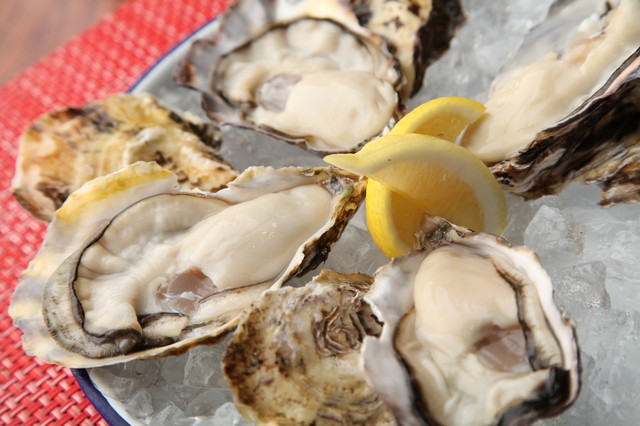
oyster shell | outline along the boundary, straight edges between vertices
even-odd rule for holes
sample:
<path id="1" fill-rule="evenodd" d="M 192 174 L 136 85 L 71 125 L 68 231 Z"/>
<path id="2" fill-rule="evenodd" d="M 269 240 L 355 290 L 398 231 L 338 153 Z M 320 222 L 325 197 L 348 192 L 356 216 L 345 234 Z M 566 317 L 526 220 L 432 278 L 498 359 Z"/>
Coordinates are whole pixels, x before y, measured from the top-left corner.
<path id="1" fill-rule="evenodd" d="M 60 207 L 68 195 L 83 183 L 96 177 L 104 175 L 136 161 L 154 161 L 178 174 L 181 186 L 187 189 L 198 188 L 207 191 L 217 190 L 236 177 L 238 172 L 219 156 L 215 148 L 220 143 L 219 132 L 211 125 L 190 114 L 181 115 L 167 108 L 151 95 L 113 94 L 104 99 L 89 103 L 80 108 L 69 107 L 44 114 L 25 130 L 21 138 L 15 176 L 12 182 L 12 191 L 17 200 L 33 215 L 42 221 L 50 221 L 56 209 Z"/>
<path id="2" fill-rule="evenodd" d="M 579 356 L 574 326 L 553 303 L 551 282 L 533 252 L 523 247 L 513 247 L 501 238 L 455 226 L 440 218 L 428 217 L 419 235 L 419 250 L 393 260 L 376 272 L 374 284 L 365 298 L 384 325 L 380 338 L 366 337 L 363 346 L 363 363 L 371 384 L 394 412 L 400 424 L 443 424 L 450 425 L 527 424 L 538 418 L 558 414 L 574 402 L 579 388 Z"/>
<path id="3" fill-rule="evenodd" d="M 560 192 L 570 181 L 596 183 L 604 190 L 600 204 L 605 205 L 640 201 L 639 171 L 640 121 L 640 17 L 640 0 L 620 0 L 613 9 L 598 12 L 597 5 L 604 6 L 602 1 L 580 0 L 571 2 L 561 2 L 553 8 L 549 18 L 534 31 L 514 60 L 494 82 L 485 117 L 467 131 L 462 143 L 487 163 L 505 189 L 529 199 Z M 553 47 L 559 43 L 566 45 L 562 48 Z"/>
<path id="4" fill-rule="evenodd" d="M 276 169 L 260 167 L 248 169 L 225 189 L 213 194 L 178 189 L 176 176 L 152 163 L 136 163 L 120 171 L 91 181 L 72 194 L 55 216 L 49 227 L 43 247 L 23 275 L 13 298 L 10 313 L 16 324 L 25 332 L 23 344 L 27 352 L 49 362 L 74 367 L 87 367 L 178 353 L 197 343 L 211 342 L 234 325 L 241 310 L 268 288 L 277 288 L 294 275 L 315 266 L 323 260 L 360 202 L 366 184 L 360 178 L 329 168 L 303 170 L 299 168 Z"/>
<path id="5" fill-rule="evenodd" d="M 401 89 L 402 100 L 405 100 L 417 93 L 422 86 L 424 74 L 428 66 L 435 61 L 449 48 L 449 44 L 459 26 L 464 22 L 465 18 L 461 3 L 456 0 L 350 0 L 350 5 L 361 25 L 381 36 L 387 41 L 394 55 L 398 59 L 404 78 L 404 83 Z"/>
<path id="6" fill-rule="evenodd" d="M 352 2 L 308 0 L 292 1 L 240 0 L 219 18 L 219 24 L 212 37 L 195 41 L 176 74 L 176 82 L 203 92 L 203 105 L 207 115 L 215 121 L 250 128 L 295 143 L 304 143 L 309 150 L 323 152 L 350 152 L 387 129 L 404 111 L 404 100 L 419 87 L 425 67 L 442 52 L 460 20 L 461 12 L 458 2 L 435 2 L 432 8 L 431 1 Z M 384 36 L 399 60 L 401 71 L 380 34 Z"/>
<path id="7" fill-rule="evenodd" d="M 373 278 L 362 274 L 342 274 L 324 269 L 312 282 L 300 288 L 282 288 L 266 292 L 245 311 L 227 347 L 223 362 L 225 376 L 233 392 L 236 405 L 245 418 L 257 424 L 395 424 L 394 417 L 368 385 L 358 367 L 361 342 L 365 335 L 378 335 L 381 328 L 362 299 Z"/>

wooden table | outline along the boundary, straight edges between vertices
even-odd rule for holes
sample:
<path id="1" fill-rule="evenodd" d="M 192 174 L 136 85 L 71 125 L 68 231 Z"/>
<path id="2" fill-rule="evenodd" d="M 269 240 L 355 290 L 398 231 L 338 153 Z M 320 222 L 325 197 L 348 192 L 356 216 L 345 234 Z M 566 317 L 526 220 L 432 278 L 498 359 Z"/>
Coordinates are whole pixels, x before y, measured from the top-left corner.
<path id="1" fill-rule="evenodd" d="M 0 21 L 2 25 L 0 41 L 0 51 L 4 55 L 0 64 L 0 84 L 4 84 L 7 80 L 83 31 L 124 2 L 124 0 L 1 0 L 0 5 Z"/>

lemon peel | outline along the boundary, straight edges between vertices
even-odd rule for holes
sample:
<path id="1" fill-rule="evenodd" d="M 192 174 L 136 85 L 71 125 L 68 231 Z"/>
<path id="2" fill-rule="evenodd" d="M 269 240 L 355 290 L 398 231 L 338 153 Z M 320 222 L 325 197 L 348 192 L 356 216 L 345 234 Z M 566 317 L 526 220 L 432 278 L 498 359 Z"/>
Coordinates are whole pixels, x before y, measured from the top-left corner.
<path id="1" fill-rule="evenodd" d="M 468 125 L 484 114 L 484 105 L 468 99 L 452 97 L 436 99 L 420 106 L 403 118 L 390 133 L 367 144 L 360 152 L 353 154 L 337 154 L 324 157 L 328 163 L 368 177 L 366 203 L 368 228 L 373 240 L 387 257 L 392 258 L 410 251 L 413 245 L 414 233 L 418 228 L 424 212 L 444 217 L 454 223 L 476 230 L 500 234 L 506 225 L 507 210 L 504 194 L 496 180 L 484 163 L 468 150 L 452 143 Z M 420 134 L 403 134 L 404 131 L 433 132 L 439 136 Z"/>
<path id="2" fill-rule="evenodd" d="M 415 133 L 437 137 L 454 143 L 458 137 L 469 124 L 475 121 L 483 115 L 486 109 L 484 105 L 471 99 L 459 97 L 442 97 L 427 102 L 415 108 L 402 118 L 392 129 L 388 134 L 398 134 Z"/>

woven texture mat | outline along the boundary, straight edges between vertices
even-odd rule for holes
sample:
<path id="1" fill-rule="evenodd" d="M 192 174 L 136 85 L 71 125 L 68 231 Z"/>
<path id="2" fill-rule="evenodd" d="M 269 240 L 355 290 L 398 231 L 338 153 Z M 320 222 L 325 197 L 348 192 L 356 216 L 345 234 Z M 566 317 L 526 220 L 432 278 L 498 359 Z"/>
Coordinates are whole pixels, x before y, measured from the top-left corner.
<path id="1" fill-rule="evenodd" d="M 31 217 L 15 200 L 9 192 L 18 146 L 18 138 L 23 129 L 40 115 L 50 110 L 70 105 L 80 105 L 116 92 L 126 91 L 142 73 L 174 45 L 222 11 L 230 0 L 131 0 L 84 33 L 10 81 L 0 89 L 0 209 L 2 209 L 0 225 L 0 345 L 1 349 L 0 390 L 0 424 L 106 424 L 79 388 L 69 369 L 45 364 L 25 354 L 20 343 L 21 332 L 14 327 L 8 313 L 9 302 L 20 273 L 34 256 L 44 235 L 45 226 Z"/>

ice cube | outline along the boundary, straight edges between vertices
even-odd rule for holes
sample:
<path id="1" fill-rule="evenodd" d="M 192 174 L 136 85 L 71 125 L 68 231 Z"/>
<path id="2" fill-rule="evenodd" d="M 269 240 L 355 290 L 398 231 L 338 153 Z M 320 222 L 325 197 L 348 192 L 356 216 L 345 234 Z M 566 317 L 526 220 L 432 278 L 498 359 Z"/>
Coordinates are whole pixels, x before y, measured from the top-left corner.
<path id="1" fill-rule="evenodd" d="M 603 262 L 596 261 L 572 266 L 557 274 L 557 278 L 553 282 L 556 300 L 559 306 L 570 313 L 574 320 L 579 321 L 584 317 L 589 314 L 589 310 L 593 308 L 608 308 L 610 304 L 609 296 L 605 288 L 606 268 Z"/>
<path id="2" fill-rule="evenodd" d="M 126 411 L 136 418 L 140 419 L 144 419 L 149 416 L 153 413 L 153 406 L 151 394 L 145 389 L 140 389 L 130 398 L 126 399 Z"/>
<path id="3" fill-rule="evenodd" d="M 124 401 L 130 397 L 138 386 L 136 378 L 120 377 L 114 374 L 111 369 L 105 368 L 96 368 L 92 370 L 92 378 L 94 381 L 98 381 L 105 384 L 105 386 L 101 386 L 100 390 L 105 395 L 120 401 Z"/>
<path id="4" fill-rule="evenodd" d="M 388 262 L 386 258 L 372 240 L 369 233 L 365 230 L 354 226 L 348 226 L 344 231 L 340 239 L 333 247 L 325 263 L 322 267 L 335 270 L 341 272 L 357 272 L 373 274 L 378 267 Z"/>
<path id="5" fill-rule="evenodd" d="M 524 233 L 531 220 L 535 214 L 538 207 L 533 204 L 513 195 L 506 194 L 508 206 L 508 220 L 506 228 L 502 235 L 508 241 L 513 245 L 524 245 Z"/>
<path id="6" fill-rule="evenodd" d="M 579 344 L 583 353 L 591 355 L 597 360 L 606 358 L 607 354 L 618 346 L 619 342 L 623 341 L 628 335 L 633 334 L 634 324 L 633 318 L 629 313 L 625 312 L 601 308 L 591 309 L 590 315 L 584 318 L 578 325 Z"/>
<path id="7" fill-rule="evenodd" d="M 218 345 L 204 345 L 190 350 L 188 354 L 184 369 L 184 384 L 197 387 L 222 388 L 227 387 L 222 373 L 221 362 L 226 344 L 220 344 Z"/>
<path id="8" fill-rule="evenodd" d="M 169 402 L 153 414 L 150 419 L 149 424 L 154 425 L 190 426 L 194 424 L 194 420 L 186 417 L 184 412 L 173 403 Z"/>
<path id="9" fill-rule="evenodd" d="M 209 389 L 202 390 L 190 401 L 186 407 L 186 414 L 193 417 L 214 416 L 219 407 L 226 403 L 231 402 L 232 398 L 228 389 L 218 389 L 215 388 Z"/>
<path id="10" fill-rule="evenodd" d="M 640 350 L 637 327 L 640 316 L 633 316 L 626 313 L 619 313 L 611 327 L 616 327 L 616 331 L 610 331 L 613 336 L 606 339 L 602 339 L 596 363 L 596 367 L 590 376 L 588 384 L 603 402 L 606 408 L 608 423 L 624 424 L 633 418 L 632 414 L 640 400 L 640 368 L 638 364 L 640 357 Z"/>
<path id="11" fill-rule="evenodd" d="M 219 407 L 215 414 L 212 424 L 218 426 L 249 426 L 249 424 L 245 423 L 242 417 L 238 412 L 234 404 L 232 403 L 226 403 Z"/>
<path id="12" fill-rule="evenodd" d="M 543 205 L 538 210 L 526 229 L 524 235 L 524 241 L 526 246 L 536 251 L 542 260 L 543 265 L 548 268 L 562 269 L 565 265 L 576 263 L 580 259 L 583 243 L 581 230 L 570 214 L 558 208 Z"/>
<path id="13" fill-rule="evenodd" d="M 184 375 L 185 365 L 188 358 L 186 354 L 180 356 L 170 357 L 166 358 L 161 364 L 160 373 L 163 378 L 167 383 L 172 384 L 182 384 L 184 381 Z"/>
<path id="14" fill-rule="evenodd" d="M 612 308 L 630 312 L 640 312 L 640 268 L 638 264 L 640 257 L 633 263 L 625 262 L 621 260 L 611 259 L 608 263 L 612 272 L 609 273 L 606 280 L 606 288 L 611 297 L 611 304 Z"/>

